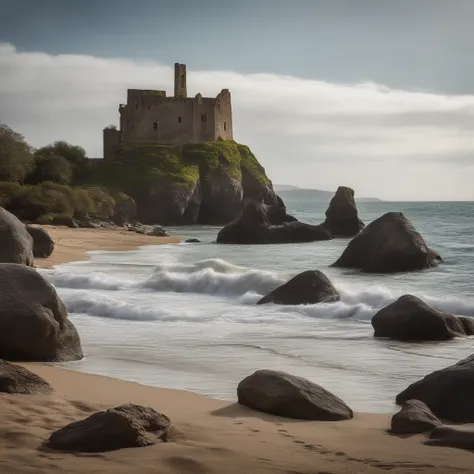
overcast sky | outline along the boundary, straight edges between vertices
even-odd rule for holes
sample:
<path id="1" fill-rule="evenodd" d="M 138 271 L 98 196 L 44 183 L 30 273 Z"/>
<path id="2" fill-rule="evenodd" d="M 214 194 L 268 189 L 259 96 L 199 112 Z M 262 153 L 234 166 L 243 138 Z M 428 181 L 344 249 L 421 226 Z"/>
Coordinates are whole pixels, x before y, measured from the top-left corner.
<path id="1" fill-rule="evenodd" d="M 0 0 L 0 120 L 22 133 L 34 147 L 61 139 L 83 146 L 91 157 L 102 157 L 102 128 L 111 123 L 118 124 L 118 104 L 126 101 L 126 88 L 165 88 L 172 95 L 174 61 L 188 64 L 188 93 L 217 94 L 223 87 L 232 89 L 235 140 L 250 145 L 274 182 L 330 190 L 340 185 L 352 186 L 358 195 L 407 200 L 474 200 L 474 56 L 471 51 L 474 40 L 474 0 L 240 0 L 231 2 L 210 0 L 84 0 L 75 2 L 60 0 Z"/>

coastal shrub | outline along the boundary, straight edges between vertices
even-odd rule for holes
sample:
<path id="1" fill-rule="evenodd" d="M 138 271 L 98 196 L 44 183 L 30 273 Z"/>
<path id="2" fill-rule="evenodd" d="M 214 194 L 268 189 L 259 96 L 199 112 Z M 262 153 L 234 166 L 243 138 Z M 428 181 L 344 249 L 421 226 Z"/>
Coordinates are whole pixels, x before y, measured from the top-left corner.
<path id="1" fill-rule="evenodd" d="M 118 224 L 123 224 L 131 221 L 136 217 L 137 213 L 137 207 L 135 201 L 129 196 L 123 193 L 113 193 L 112 196 L 115 202 L 114 212 L 112 218 L 113 221 Z"/>
<path id="2" fill-rule="evenodd" d="M 22 186 L 20 190 L 13 196 L 8 204 L 7 209 L 21 219 L 26 220 L 36 220 L 39 216 L 50 213 L 53 214 L 62 214 L 73 215 L 73 209 L 72 205 L 66 194 L 51 186 L 41 184 L 34 186 Z"/>
<path id="3" fill-rule="evenodd" d="M 91 201 L 91 206 L 88 213 L 89 217 L 95 217 L 101 219 L 105 219 L 109 218 L 113 215 L 115 206 L 115 201 L 107 192 L 102 189 L 98 187 L 88 187 L 86 191 Z"/>
<path id="4" fill-rule="evenodd" d="M 69 162 L 71 169 L 71 182 L 76 183 L 82 181 L 85 177 L 89 168 L 89 161 L 87 158 L 84 148 L 70 144 L 64 141 L 57 141 L 49 145 L 40 148 L 35 151 L 35 157 L 51 157 L 53 156 L 60 157 Z"/>
<path id="5" fill-rule="evenodd" d="M 89 217 L 103 219 L 111 218 L 115 213 L 116 201 L 108 192 L 98 187 L 71 187 L 51 182 L 45 182 L 35 185 L 21 185 L 17 183 L 5 182 L 0 182 L 0 205 L 21 219 L 31 221 L 37 221 L 45 224 L 49 222 L 56 216 L 64 216 L 82 219 Z M 124 206 L 127 210 L 126 215 L 134 216 L 134 200 L 122 193 L 118 195 L 119 208 Z"/>
<path id="6" fill-rule="evenodd" d="M 29 184 L 36 184 L 47 181 L 65 185 L 70 185 L 72 178 L 72 166 L 69 161 L 62 157 L 57 155 L 36 155 L 33 169 L 28 176 L 26 182 Z"/>
<path id="7" fill-rule="evenodd" d="M 23 136 L 13 130 L 5 124 L 0 123 L 0 181 L 14 182 L 21 183 L 23 182 L 33 166 L 33 155 L 30 147 L 26 142 Z"/>
<path id="8" fill-rule="evenodd" d="M 0 182 L 0 207 L 4 207 L 4 208 L 8 209 L 10 201 L 18 194 L 22 187 L 19 183 L 13 182 Z"/>

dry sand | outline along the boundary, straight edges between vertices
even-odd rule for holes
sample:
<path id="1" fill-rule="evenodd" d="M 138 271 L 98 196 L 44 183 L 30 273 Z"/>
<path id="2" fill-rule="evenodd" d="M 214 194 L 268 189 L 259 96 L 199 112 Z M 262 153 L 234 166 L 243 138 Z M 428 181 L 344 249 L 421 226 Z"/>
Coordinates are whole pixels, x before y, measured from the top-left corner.
<path id="1" fill-rule="evenodd" d="M 88 260 L 87 251 L 94 250 L 103 250 L 118 251 L 133 250 L 141 246 L 174 243 L 181 241 L 181 239 L 176 237 L 160 237 L 143 235 L 121 229 L 74 229 L 58 226 L 42 226 L 51 236 L 55 242 L 55 249 L 52 255 L 48 258 L 35 260 L 36 267 L 49 268 L 58 264 L 75 261 Z"/>
<path id="2" fill-rule="evenodd" d="M 48 380 L 55 389 L 55 394 L 37 396 L 0 394 L 0 472 L 9 474 L 22 473 L 61 473 L 65 472 L 100 473 L 224 474 L 271 473 L 300 474 L 357 473 L 453 473 L 472 472 L 473 454 L 465 451 L 423 445 L 424 436 L 403 437 L 391 436 L 386 431 L 390 416 L 357 414 L 354 420 L 339 422 L 300 422 L 264 415 L 239 406 L 182 391 L 154 388 L 128 382 L 35 364 L 24 365 Z M 142 448 L 132 448 L 100 454 L 72 454 L 53 451 L 42 445 L 51 432 L 73 421 L 85 418 L 97 410 L 115 406 L 128 402 L 150 406 L 170 417 L 178 433 L 170 442 Z"/>
<path id="3" fill-rule="evenodd" d="M 145 473 L 202 474 L 213 473 L 217 474 L 280 473 L 291 474 L 394 473 L 473 473 L 474 454 L 449 448 L 432 447 L 423 445 L 424 435 L 398 437 L 387 434 L 390 416 L 357 414 L 353 420 L 341 422 L 302 422 L 269 416 L 232 404 L 183 391 L 155 388 L 119 380 L 36 364 L 23 364 L 28 368 L 48 380 L 55 389 L 54 394 L 37 396 L 0 394 L 0 473 L 107 473 L 140 474 Z M 98 454 L 73 454 L 53 451 L 42 445 L 53 431 L 73 421 L 82 419 L 101 409 L 113 407 L 127 402 L 150 406 L 170 417 L 178 433 L 170 442 L 143 448 L 133 448 Z M 130 250 L 140 246 L 175 242 L 181 239 L 151 237 L 125 231 L 47 227 L 56 242 L 56 250 L 51 258 L 36 261 L 38 266 L 49 267 L 59 263 L 87 259 L 86 250 Z"/>

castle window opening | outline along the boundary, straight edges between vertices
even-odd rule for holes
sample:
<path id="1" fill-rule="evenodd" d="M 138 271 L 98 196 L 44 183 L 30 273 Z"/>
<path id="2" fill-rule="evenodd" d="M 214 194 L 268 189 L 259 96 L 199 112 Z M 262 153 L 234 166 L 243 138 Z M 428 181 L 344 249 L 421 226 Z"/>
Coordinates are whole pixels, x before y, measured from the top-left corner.
<path id="1" fill-rule="evenodd" d="M 157 122 L 153 122 L 153 129 L 154 131 L 158 130 L 158 124 Z"/>
<path id="2" fill-rule="evenodd" d="M 202 122 L 207 122 L 207 114 L 203 114 L 201 118 Z"/>
<path id="3" fill-rule="evenodd" d="M 182 117 L 178 117 L 178 123 L 182 123 Z"/>
<path id="4" fill-rule="evenodd" d="M 225 121 L 223 124 L 224 131 L 228 130 L 227 129 L 227 125 Z"/>

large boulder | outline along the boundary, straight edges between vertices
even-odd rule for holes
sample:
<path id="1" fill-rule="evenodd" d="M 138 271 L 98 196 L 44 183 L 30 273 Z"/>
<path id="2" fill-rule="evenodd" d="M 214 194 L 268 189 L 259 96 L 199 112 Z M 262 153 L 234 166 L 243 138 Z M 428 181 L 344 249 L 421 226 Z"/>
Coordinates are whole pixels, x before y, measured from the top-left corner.
<path id="1" fill-rule="evenodd" d="M 327 277 L 321 271 L 306 271 L 299 274 L 284 284 L 280 286 L 261 299 L 257 304 L 262 304 L 271 303 L 289 305 L 325 303 L 340 301 L 340 296 L 338 292 Z"/>
<path id="2" fill-rule="evenodd" d="M 101 452 L 133 447 L 142 447 L 155 444 L 161 440 L 166 440 L 171 425 L 170 420 L 167 416 L 159 413 L 152 408 L 131 404 L 125 404 L 117 407 L 96 413 L 85 419 L 70 424 L 51 434 L 49 440 L 50 446 L 54 449 L 71 451 L 92 452 Z"/>
<path id="3" fill-rule="evenodd" d="M 326 218 L 324 225 L 334 237 L 352 237 L 358 234 L 365 226 L 363 222 L 359 218 L 354 196 L 354 190 L 348 187 L 340 186 L 331 200 L 328 208 L 326 212 Z"/>
<path id="4" fill-rule="evenodd" d="M 391 431 L 396 434 L 417 433 L 423 433 L 441 425 L 441 422 L 424 403 L 418 400 L 409 400 L 404 403 L 400 411 L 393 416 L 391 422 Z"/>
<path id="5" fill-rule="evenodd" d="M 474 405 L 472 401 L 474 398 L 474 355 L 471 356 L 449 367 L 433 372 L 422 379 L 414 383 L 396 396 L 396 404 L 401 404 L 411 399 L 416 399 L 425 403 L 428 407 L 438 418 L 454 422 L 465 423 L 474 423 Z"/>
<path id="6" fill-rule="evenodd" d="M 33 243 L 33 239 L 28 232 L 25 225 L 11 213 L 0 207 L 0 263 L 15 263 L 30 266 L 34 266 Z"/>
<path id="7" fill-rule="evenodd" d="M 0 360 L 0 392 L 12 394 L 42 394 L 51 392 L 52 388 L 49 383 L 37 375 L 23 367 L 15 365 L 3 360 Z"/>
<path id="8" fill-rule="evenodd" d="M 26 229 L 33 239 L 33 253 L 35 258 L 47 258 L 53 253 L 54 249 L 54 241 L 46 230 L 42 228 L 27 225 Z"/>
<path id="9" fill-rule="evenodd" d="M 474 450 L 474 428 L 470 427 L 460 426 L 442 425 L 433 429 L 430 434 L 430 439 L 425 442 L 425 444 L 433 446 L 439 446 L 459 448 L 459 449 Z"/>
<path id="10" fill-rule="evenodd" d="M 374 337 L 384 337 L 404 341 L 447 340 L 457 337 L 474 334 L 474 319 L 467 317 L 459 317 L 439 311 L 429 306 L 416 296 L 410 295 L 404 295 L 375 314 L 372 319 L 372 325 L 375 331 Z"/>
<path id="11" fill-rule="evenodd" d="M 385 273 L 421 270 L 436 266 L 443 261 L 438 254 L 427 246 L 424 240 L 402 213 L 398 212 L 389 212 L 372 222 L 351 240 L 341 256 L 332 266 L 359 269 L 365 272 L 374 273 Z"/>
<path id="12" fill-rule="evenodd" d="M 270 370 L 259 370 L 240 382 L 237 391 L 239 403 L 255 410 L 274 415 L 297 419 L 331 421 L 353 419 L 353 411 L 339 398 L 318 385 L 306 379 L 282 372 Z"/>
<path id="13" fill-rule="evenodd" d="M 249 198 L 244 200 L 244 205 L 240 216 L 220 230 L 217 237 L 217 242 L 227 244 L 265 244 L 288 243 L 308 242 L 320 240 L 331 240 L 329 232 L 321 226 L 316 226 L 307 224 L 297 221 L 284 222 L 276 225 L 271 222 L 269 215 L 273 215 L 274 221 L 281 209 L 274 210 L 272 207 L 254 199 Z"/>
<path id="14" fill-rule="evenodd" d="M 64 361 L 77 360 L 83 357 L 79 336 L 73 324 L 69 321 L 66 309 L 53 286 L 48 282 L 34 269 L 19 264 L 0 264 L 0 358 L 15 361 Z"/>

